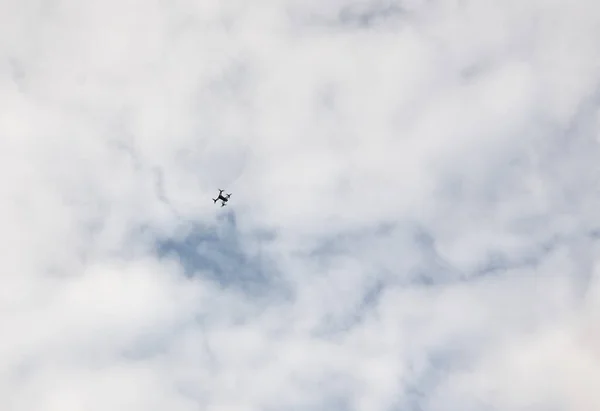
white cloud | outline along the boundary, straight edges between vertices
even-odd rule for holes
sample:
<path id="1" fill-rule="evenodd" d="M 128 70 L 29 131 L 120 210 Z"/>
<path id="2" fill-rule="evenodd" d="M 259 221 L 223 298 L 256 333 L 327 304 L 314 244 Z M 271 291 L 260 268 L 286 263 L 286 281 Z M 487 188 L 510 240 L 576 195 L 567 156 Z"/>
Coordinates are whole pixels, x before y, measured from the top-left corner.
<path id="1" fill-rule="evenodd" d="M 103 1 L 5 2 L 0 5 L 0 167 L 2 171 L 0 313 L 0 408 L 8 410 L 257 410 L 261 409 L 420 410 L 551 409 L 577 411 L 598 408 L 600 401 L 593 384 L 599 374 L 597 322 L 598 152 L 598 6 L 591 1 L 419 2 L 332 1 L 181 2 Z M 234 193 L 229 206 L 222 209 L 211 203 L 218 187 Z"/>

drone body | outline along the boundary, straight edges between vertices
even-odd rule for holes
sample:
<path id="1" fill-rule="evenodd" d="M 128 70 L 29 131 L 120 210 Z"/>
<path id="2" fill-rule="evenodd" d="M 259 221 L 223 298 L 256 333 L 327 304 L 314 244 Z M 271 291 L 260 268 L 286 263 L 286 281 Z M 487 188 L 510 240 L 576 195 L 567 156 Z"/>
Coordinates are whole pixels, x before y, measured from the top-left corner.
<path id="1" fill-rule="evenodd" d="M 222 193 L 225 190 L 219 189 L 219 193 L 217 197 L 218 198 L 213 198 L 213 203 L 216 203 L 216 201 L 221 200 L 221 207 L 225 206 L 229 199 L 231 195 L 231 193 L 223 195 Z"/>

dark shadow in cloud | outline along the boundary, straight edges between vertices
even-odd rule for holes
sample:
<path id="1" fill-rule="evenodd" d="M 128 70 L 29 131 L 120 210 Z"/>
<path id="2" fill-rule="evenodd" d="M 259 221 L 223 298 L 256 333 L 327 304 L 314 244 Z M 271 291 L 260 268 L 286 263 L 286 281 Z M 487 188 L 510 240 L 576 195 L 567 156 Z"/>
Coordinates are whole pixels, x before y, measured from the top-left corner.
<path id="1" fill-rule="evenodd" d="M 394 27 L 413 11 L 403 6 L 402 2 L 397 1 L 393 2 L 374 1 L 369 4 L 352 4 L 344 6 L 331 13 L 326 14 L 313 11 L 294 13 L 291 16 L 292 21 L 301 26 L 326 27 L 335 27 L 347 30 L 361 30 L 370 29 L 378 27 Z"/>
<path id="2" fill-rule="evenodd" d="M 326 262 L 332 258 L 344 253 L 351 253 L 355 248 L 359 247 L 361 242 L 374 237 L 379 237 L 389 235 L 395 227 L 394 223 L 383 222 L 370 227 L 338 233 L 332 236 L 325 238 L 313 247 L 306 255 L 306 257 L 319 259 L 322 262 Z"/>
<path id="3" fill-rule="evenodd" d="M 410 230 L 412 238 L 418 253 L 418 262 L 413 269 L 413 285 L 424 286 L 442 285 L 450 283 L 459 278 L 463 277 L 463 273 L 446 259 L 438 250 L 435 238 L 431 231 L 424 226 L 416 223 Z"/>
<path id="4" fill-rule="evenodd" d="M 467 409 L 471 411 L 497 411 L 496 407 L 485 403 L 480 399 L 469 396 L 461 398 L 461 403 L 460 407 L 453 407 L 447 408 L 437 406 L 439 399 L 439 391 L 446 384 L 450 383 L 456 376 L 460 377 L 464 372 L 468 372 L 469 368 L 465 366 L 461 368 L 456 367 L 448 368 L 448 366 L 443 364 L 429 366 L 422 374 L 412 380 L 407 381 L 405 385 L 403 401 L 399 401 L 392 409 L 395 411 L 405 410 L 418 411 L 425 411 L 446 409 L 455 410 L 462 409 Z M 452 361 L 442 360 L 444 364 Z M 471 405 L 465 408 L 465 403 Z M 448 401 L 449 404 L 455 401 Z"/>
<path id="5" fill-rule="evenodd" d="M 307 258 L 315 258 L 322 264 L 327 264 L 341 256 L 350 256 L 359 259 L 364 269 L 370 272 L 382 281 L 404 286 L 425 286 L 443 283 L 460 278 L 462 274 L 439 253 L 432 233 L 422 225 L 415 223 L 400 224 L 385 222 L 370 227 L 338 234 L 323 241 L 308 253 Z"/>
<path id="6" fill-rule="evenodd" d="M 450 351 L 445 353 L 433 351 L 427 353 L 423 361 L 427 364 L 422 370 L 411 375 L 407 379 L 404 389 L 404 400 L 394 409 L 426 410 L 429 397 L 435 394 L 437 387 L 443 382 L 448 379 L 457 368 L 458 359 L 462 355 L 459 353 L 454 353 Z"/>
<path id="7" fill-rule="evenodd" d="M 386 282 L 379 280 L 375 280 L 373 284 L 365 288 L 363 291 L 361 300 L 357 306 L 341 315 L 334 316 L 332 315 L 325 315 L 319 325 L 314 331 L 313 336 L 320 338 L 334 338 L 349 331 L 367 321 L 369 315 L 377 306 L 382 295 L 386 288 Z"/>
<path id="8" fill-rule="evenodd" d="M 393 20 L 397 20 L 399 17 L 403 16 L 408 12 L 398 4 L 383 3 L 385 4 L 377 3 L 368 5 L 361 4 L 346 6 L 339 12 L 338 21 L 342 26 L 356 28 L 368 28 L 387 23 Z"/>
<path id="9" fill-rule="evenodd" d="M 218 284 L 223 288 L 234 289 L 251 296 L 278 295 L 286 298 L 288 290 L 279 276 L 274 263 L 263 253 L 263 249 L 269 246 L 272 237 L 257 235 L 242 240 L 236 221 L 235 213 L 230 211 L 223 214 L 214 226 L 203 225 L 196 223 L 190 223 L 184 233 L 174 238 L 156 239 L 156 249 L 160 258 L 170 257 L 179 261 L 182 265 L 186 274 L 191 277 L 198 276 Z M 255 251 L 249 252 L 249 241 Z"/>

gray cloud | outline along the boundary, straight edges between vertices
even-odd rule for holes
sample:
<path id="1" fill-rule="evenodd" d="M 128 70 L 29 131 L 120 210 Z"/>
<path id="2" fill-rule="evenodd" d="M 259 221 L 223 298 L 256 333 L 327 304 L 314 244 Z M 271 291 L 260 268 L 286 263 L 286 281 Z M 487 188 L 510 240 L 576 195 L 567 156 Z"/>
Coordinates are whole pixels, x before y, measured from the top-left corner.
<path id="1" fill-rule="evenodd" d="M 0 5 L 0 140 L 3 202 L 0 206 L 2 269 L 0 293 L 0 408 L 8 410 L 271 410 L 278 409 L 393 410 L 585 410 L 598 408 L 597 268 L 598 244 L 598 16 L 596 3 L 585 0 L 568 4 L 534 0 L 501 2 L 278 1 L 254 3 L 180 0 L 168 2 L 65 2 L 8 1 Z M 224 210 L 211 203 L 218 187 L 234 193 Z"/>

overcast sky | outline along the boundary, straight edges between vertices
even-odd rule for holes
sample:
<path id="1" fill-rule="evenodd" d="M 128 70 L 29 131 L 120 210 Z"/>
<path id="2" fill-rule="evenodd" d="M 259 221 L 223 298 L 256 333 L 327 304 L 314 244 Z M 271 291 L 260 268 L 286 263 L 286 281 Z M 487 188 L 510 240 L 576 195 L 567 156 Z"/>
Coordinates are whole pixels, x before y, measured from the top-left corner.
<path id="1" fill-rule="evenodd" d="M 8 411 L 355 411 L 587 411 L 600 409 L 600 288 L 599 279 L 600 195 L 600 6 L 596 0 L 385 0 L 153 0 L 0 0 L 0 368 L 0 409 Z M 212 203 L 219 187 L 233 193 L 227 208 Z"/>

